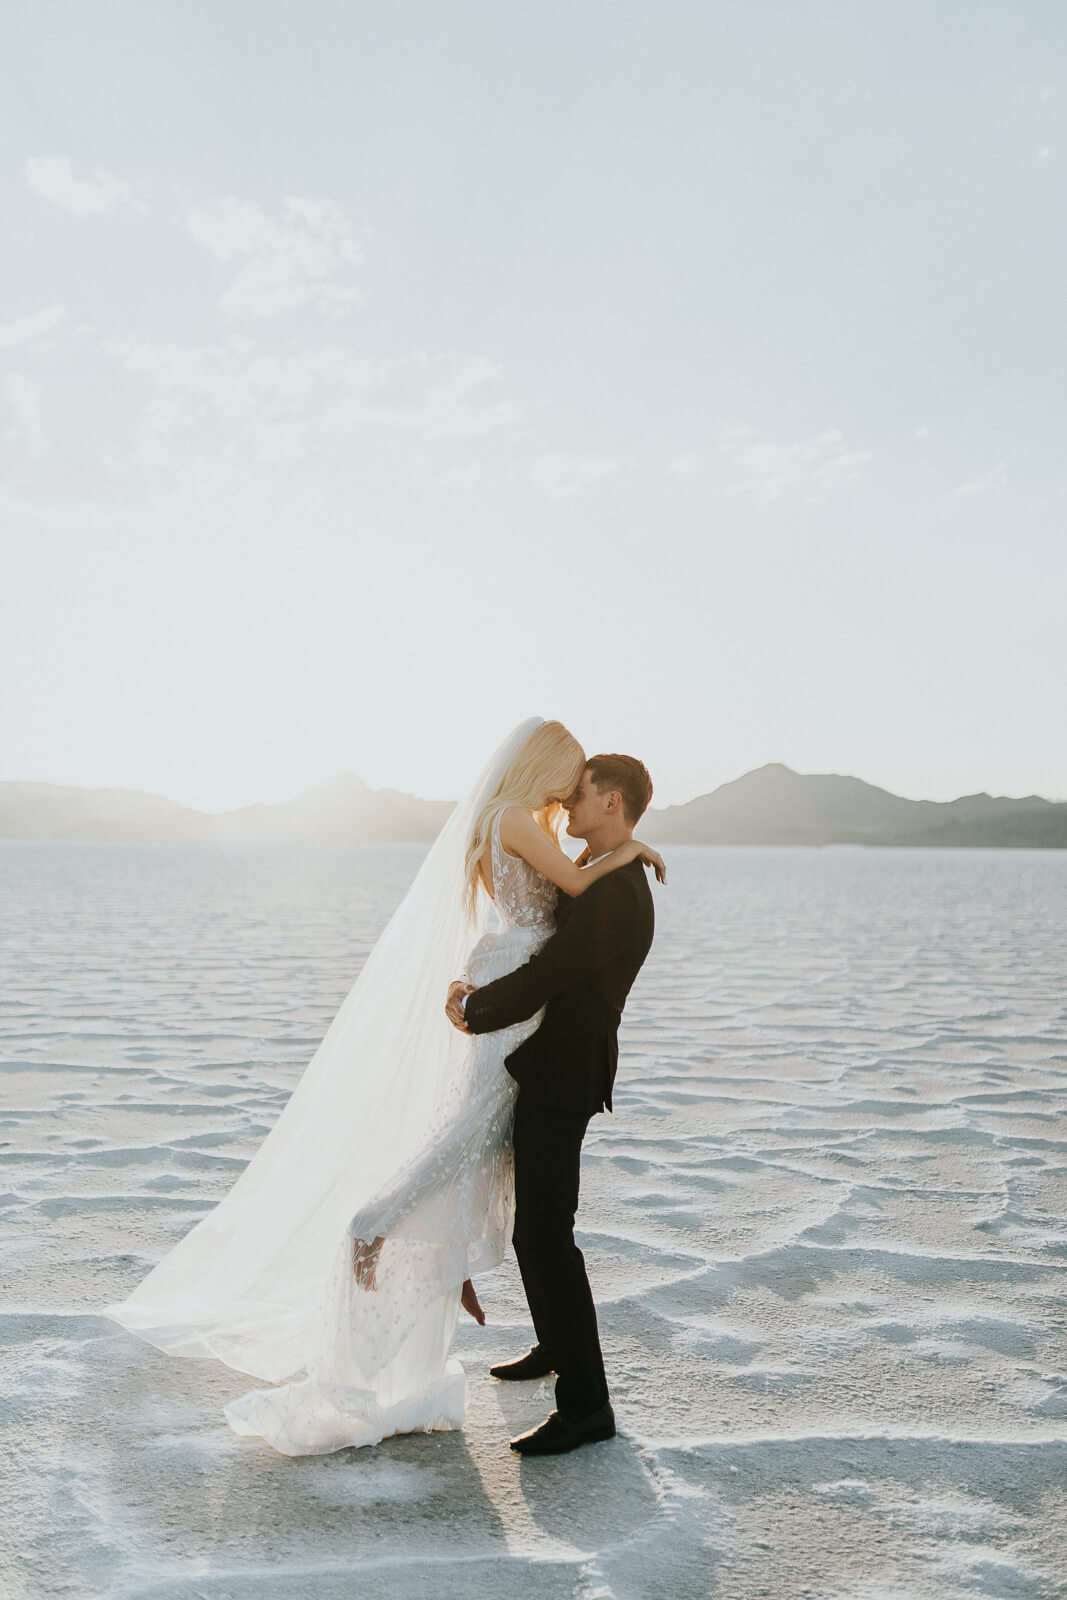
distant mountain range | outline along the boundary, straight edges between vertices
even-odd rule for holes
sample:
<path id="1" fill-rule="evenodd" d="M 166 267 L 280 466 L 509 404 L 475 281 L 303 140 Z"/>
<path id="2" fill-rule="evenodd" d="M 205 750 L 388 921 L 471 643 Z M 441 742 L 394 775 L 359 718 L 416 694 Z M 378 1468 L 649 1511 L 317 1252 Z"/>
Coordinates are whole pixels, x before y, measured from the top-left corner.
<path id="1" fill-rule="evenodd" d="M 798 774 L 782 764 L 772 762 L 685 804 L 652 813 L 640 831 L 650 842 L 669 843 L 796 845 L 858 844 L 892 846 L 1067 847 L 1067 805 L 1032 796 L 1014 800 L 981 793 L 946 802 L 908 800 L 851 776 Z"/>
<path id="2" fill-rule="evenodd" d="M 911 801 L 850 776 L 799 774 L 774 762 L 682 805 L 651 811 L 642 822 L 639 835 L 654 843 L 797 845 L 859 844 L 882 845 L 1067 848 L 1067 804 L 1032 796 L 1018 799 L 976 794 L 949 802 Z M 219 814 L 202 812 L 155 795 L 124 789 L 92 789 L 23 782 L 0 782 L 0 838 L 202 842 L 243 839 L 299 839 L 325 842 L 420 841 L 434 838 L 453 807 L 453 802 L 425 800 L 392 790 L 371 790 L 356 774 L 344 774 L 323 782 L 283 804 L 257 804 Z"/>
<path id="3" fill-rule="evenodd" d="M 326 842 L 413 841 L 433 839 L 453 808 L 453 802 L 425 800 L 389 789 L 371 790 L 360 777 L 347 773 L 328 780 L 281 804 L 256 804 L 218 814 L 203 812 L 155 795 L 124 789 L 92 789 L 10 781 L 0 782 L 0 838 L 127 840 L 149 842 L 201 842 L 242 839 L 302 839 Z"/>

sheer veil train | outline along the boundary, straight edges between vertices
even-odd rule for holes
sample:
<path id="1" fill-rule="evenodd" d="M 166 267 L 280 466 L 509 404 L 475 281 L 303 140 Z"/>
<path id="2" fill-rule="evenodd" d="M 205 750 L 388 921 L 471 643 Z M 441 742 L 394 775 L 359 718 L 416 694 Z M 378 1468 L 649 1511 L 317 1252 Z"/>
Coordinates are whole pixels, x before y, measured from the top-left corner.
<path id="1" fill-rule="evenodd" d="M 470 1041 L 447 1024 L 442 1011 L 448 983 L 460 973 L 481 928 L 467 907 L 463 861 L 475 820 L 522 743 L 544 719 L 525 720 L 505 739 L 435 841 L 407 894 L 375 946 L 273 1129 L 230 1191 L 156 1266 L 123 1303 L 107 1307 L 105 1314 L 168 1354 L 214 1358 L 272 1384 L 337 1362 L 333 1326 L 338 1294 L 352 1296 L 351 1270 L 343 1248 L 351 1218 L 368 1209 L 420 1153 L 457 1094 L 469 1061 Z M 341 1378 L 368 1396 L 377 1380 L 377 1402 L 389 1401 L 388 1364 L 412 1328 L 395 1325 L 396 1306 L 387 1293 L 358 1295 L 371 1355 Z M 434 1358 L 442 1371 L 456 1321 L 429 1322 L 416 1337 L 444 1347 Z M 277 1446 L 298 1453 L 365 1441 L 349 1434 L 333 1443 L 327 1418 L 313 1441 Z M 239 1431 L 263 1432 L 262 1427 L 230 1414 Z M 496 916 L 485 897 L 479 895 L 479 919 Z M 462 1382 L 462 1370 L 449 1363 L 451 1382 Z"/>

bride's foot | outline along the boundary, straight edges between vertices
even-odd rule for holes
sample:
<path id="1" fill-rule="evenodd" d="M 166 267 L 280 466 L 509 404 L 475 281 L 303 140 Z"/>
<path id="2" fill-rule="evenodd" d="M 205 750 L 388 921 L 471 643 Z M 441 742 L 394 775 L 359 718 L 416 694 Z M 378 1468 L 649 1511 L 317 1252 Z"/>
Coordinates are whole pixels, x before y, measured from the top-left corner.
<path id="1" fill-rule="evenodd" d="M 384 1238 L 376 1237 L 372 1243 L 358 1238 L 353 1239 L 353 1271 L 356 1282 L 364 1289 L 371 1291 L 376 1290 L 376 1268 Z"/>
<path id="2" fill-rule="evenodd" d="M 461 1295 L 461 1305 L 474 1319 L 480 1325 L 484 1326 L 486 1321 L 485 1314 L 481 1306 L 471 1280 L 467 1278 L 463 1285 Z"/>

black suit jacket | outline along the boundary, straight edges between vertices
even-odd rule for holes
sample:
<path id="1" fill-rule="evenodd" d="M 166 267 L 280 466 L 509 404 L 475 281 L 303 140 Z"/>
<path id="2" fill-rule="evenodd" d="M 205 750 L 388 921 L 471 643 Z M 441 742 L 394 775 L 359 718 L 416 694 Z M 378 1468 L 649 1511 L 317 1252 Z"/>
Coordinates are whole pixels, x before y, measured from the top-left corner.
<path id="1" fill-rule="evenodd" d="M 644 867 L 637 860 L 599 879 L 579 898 L 560 895 L 557 931 L 531 959 L 511 973 L 472 992 L 464 1012 L 472 1034 L 493 1032 L 533 1016 L 544 1005 L 547 1011 L 538 1030 L 506 1059 L 507 1069 L 520 1085 L 524 1101 L 548 1108 L 591 1113 L 610 1108 L 618 1055 L 617 1032 L 626 997 L 651 945 L 654 929 L 653 902 Z"/>

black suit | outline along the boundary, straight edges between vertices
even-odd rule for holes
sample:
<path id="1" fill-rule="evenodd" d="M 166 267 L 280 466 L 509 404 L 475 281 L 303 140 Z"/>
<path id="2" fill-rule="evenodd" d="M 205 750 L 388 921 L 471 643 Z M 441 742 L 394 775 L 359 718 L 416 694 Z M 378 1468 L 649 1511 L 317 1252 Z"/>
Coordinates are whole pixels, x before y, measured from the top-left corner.
<path id="1" fill-rule="evenodd" d="M 653 904 L 643 865 L 636 861 L 601 878 L 576 900 L 561 894 L 557 932 L 525 965 L 469 995 L 464 1015 L 473 1034 L 491 1032 L 529 1018 L 545 1005 L 546 1013 L 538 1030 L 507 1058 L 506 1067 L 520 1085 L 514 1127 L 516 1211 L 513 1241 L 540 1346 L 557 1373 L 556 1403 L 563 1416 L 579 1419 L 602 1407 L 608 1397 L 594 1307 L 582 1256 L 572 1237 L 578 1197 L 581 1142 L 591 1115 L 610 1107 L 617 1060 L 617 1030 L 626 997 L 650 947 L 654 928 Z"/>

